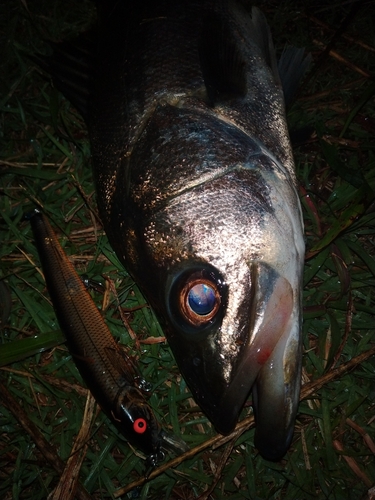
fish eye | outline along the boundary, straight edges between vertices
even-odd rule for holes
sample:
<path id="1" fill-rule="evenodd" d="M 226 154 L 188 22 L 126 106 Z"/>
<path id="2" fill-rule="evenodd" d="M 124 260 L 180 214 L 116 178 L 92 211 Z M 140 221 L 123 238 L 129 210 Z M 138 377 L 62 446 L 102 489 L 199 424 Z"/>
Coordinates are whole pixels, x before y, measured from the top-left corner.
<path id="1" fill-rule="evenodd" d="M 138 434 L 143 434 L 147 429 L 147 423 L 145 419 L 143 418 L 139 418 L 135 420 L 133 424 L 133 430 Z"/>
<path id="2" fill-rule="evenodd" d="M 195 265 L 185 265 L 183 270 L 174 270 L 170 275 L 173 281 L 167 282 L 167 292 L 166 297 L 168 300 L 166 304 L 168 315 L 175 329 L 182 335 L 186 335 L 189 339 L 197 341 L 210 334 L 216 331 L 220 324 L 225 313 L 228 295 L 228 287 L 220 272 L 214 267 L 205 263 L 198 263 Z"/>
<path id="3" fill-rule="evenodd" d="M 221 303 L 221 299 L 219 291 L 215 283 L 208 279 L 200 277 L 193 277 L 187 281 L 181 290 L 179 300 L 181 312 L 187 321 L 194 326 L 199 326 L 210 321 L 217 313 Z"/>
<path id="4" fill-rule="evenodd" d="M 199 315 L 207 315 L 214 309 L 216 301 L 215 293 L 212 287 L 205 283 L 198 283 L 189 290 L 187 294 L 187 301 L 190 308 L 193 312 Z"/>

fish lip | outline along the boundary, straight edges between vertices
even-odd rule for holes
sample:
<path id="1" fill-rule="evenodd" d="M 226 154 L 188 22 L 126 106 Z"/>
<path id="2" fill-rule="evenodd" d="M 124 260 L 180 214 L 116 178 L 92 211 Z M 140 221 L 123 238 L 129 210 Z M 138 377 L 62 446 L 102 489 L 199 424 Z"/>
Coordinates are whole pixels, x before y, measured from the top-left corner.
<path id="1" fill-rule="evenodd" d="M 289 397 L 292 408 L 290 414 L 286 416 L 287 411 L 284 404 L 284 411 L 275 411 L 278 415 L 278 423 L 282 421 L 282 425 L 278 425 L 272 426 L 272 432 L 270 432 L 270 426 L 261 418 L 265 415 L 259 414 L 259 407 L 258 392 L 261 392 L 256 381 L 253 390 L 253 402 L 255 417 L 257 424 L 255 431 L 254 444 L 263 458 L 267 460 L 275 462 L 281 460 L 289 448 L 293 437 L 294 431 L 295 416 L 297 411 L 300 391 L 300 384 L 296 388 L 294 397 Z M 271 411 L 275 410 L 273 407 Z"/>
<path id="2" fill-rule="evenodd" d="M 259 452 L 265 459 L 275 461 L 280 460 L 286 453 L 292 440 L 295 420 L 298 409 L 301 383 L 302 359 L 302 342 L 300 333 L 301 311 L 297 310 L 295 320 L 292 324 L 292 329 L 288 337 L 281 338 L 272 355 L 260 372 L 256 380 L 253 391 L 253 402 L 256 424 L 254 443 Z"/>
<path id="3" fill-rule="evenodd" d="M 293 320 L 294 294 L 293 289 L 289 281 L 269 266 L 263 263 L 252 265 L 252 274 L 254 278 L 256 289 L 254 299 L 254 309 L 252 313 L 248 343 L 242 350 L 241 356 L 233 370 L 231 379 L 219 402 L 217 409 L 211 420 L 217 431 L 223 434 L 229 434 L 234 428 L 237 422 L 239 414 L 257 378 L 263 367 L 267 362 L 278 343 L 284 338 L 289 336 Z"/>

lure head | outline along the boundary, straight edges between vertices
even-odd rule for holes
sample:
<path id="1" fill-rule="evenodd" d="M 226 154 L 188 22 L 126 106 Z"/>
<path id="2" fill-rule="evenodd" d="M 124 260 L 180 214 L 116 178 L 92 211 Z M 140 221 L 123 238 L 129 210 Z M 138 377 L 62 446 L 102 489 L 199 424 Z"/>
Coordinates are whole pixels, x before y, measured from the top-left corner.
<path id="1" fill-rule="evenodd" d="M 147 455 L 147 462 L 149 466 L 155 467 L 159 461 L 164 460 L 164 450 L 180 454 L 187 451 L 188 447 L 181 439 L 168 433 L 162 428 L 152 412 L 151 408 L 144 398 L 143 394 L 136 387 L 127 386 L 119 392 L 114 409 L 112 411 L 112 420 L 116 423 L 119 430 L 129 441 L 130 443 L 135 445 Z"/>
<path id="2" fill-rule="evenodd" d="M 148 456 L 157 456 L 160 454 L 161 440 L 160 436 L 161 428 L 152 411 L 141 392 L 136 387 L 127 386 L 122 388 L 117 398 L 115 406 L 112 412 L 112 416 L 122 434 L 133 444 L 143 451 Z"/>

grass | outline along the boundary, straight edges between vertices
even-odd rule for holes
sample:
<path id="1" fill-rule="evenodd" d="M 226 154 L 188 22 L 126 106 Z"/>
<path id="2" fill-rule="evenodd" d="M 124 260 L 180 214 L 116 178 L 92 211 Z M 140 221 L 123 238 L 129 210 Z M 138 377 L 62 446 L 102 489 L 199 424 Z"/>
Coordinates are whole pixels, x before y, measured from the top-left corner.
<path id="1" fill-rule="evenodd" d="M 99 498 L 112 498 L 116 491 L 143 476 L 143 461 L 137 450 L 132 450 L 102 414 L 89 406 L 85 413 L 87 392 L 64 344 L 45 286 L 28 223 L 23 220 L 23 214 L 39 203 L 50 218 L 68 255 L 79 273 L 103 285 L 106 293 L 93 292 L 93 297 L 103 312 L 113 335 L 139 357 L 143 375 L 155 388 L 149 400 L 163 425 L 182 435 L 191 448 L 201 445 L 172 470 L 168 465 L 162 474 L 119 498 L 221 499 L 360 499 L 375 483 L 374 437 L 375 433 L 374 210 L 375 137 L 373 13 L 374 2 L 267 2 L 266 13 L 279 49 L 286 43 L 307 47 L 315 62 L 288 117 L 292 128 L 312 127 L 313 133 L 294 149 L 306 230 L 307 254 L 304 279 L 304 398 L 301 402 L 293 444 L 282 462 L 272 463 L 261 459 L 253 445 L 253 429 L 250 406 L 243 411 L 244 422 L 236 434 L 223 443 L 192 400 L 167 345 L 160 339 L 164 335 L 151 309 L 111 249 L 96 216 L 95 196 L 91 179 L 89 148 L 85 127 L 80 116 L 26 57 L 41 48 L 43 39 L 59 40 L 74 35 L 89 26 L 95 16 L 90 2 L 19 2 L 8 0 L 1 4 L 0 149 L 0 328 L 1 397 L 0 418 L 0 495 L 2 499 L 46 498 L 58 484 L 80 429 L 82 434 L 72 458 L 81 482 L 78 498 Z M 141 341 L 141 353 L 137 350 L 131 332 Z M 69 483 L 73 475 L 70 468 L 63 479 Z M 66 492 L 60 498 L 70 498 Z"/>

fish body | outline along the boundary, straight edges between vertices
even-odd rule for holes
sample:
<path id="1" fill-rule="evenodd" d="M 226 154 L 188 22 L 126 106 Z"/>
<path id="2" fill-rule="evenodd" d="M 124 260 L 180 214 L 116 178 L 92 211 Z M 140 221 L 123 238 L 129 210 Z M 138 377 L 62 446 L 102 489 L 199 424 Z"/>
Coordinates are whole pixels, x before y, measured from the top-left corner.
<path id="1" fill-rule="evenodd" d="M 141 391 L 145 383 L 140 377 L 134 364 L 124 350 L 115 341 L 87 290 L 68 259 L 46 217 L 38 211 L 29 215 L 48 290 L 61 328 L 66 337 L 69 350 L 83 379 L 102 409 L 121 433 L 134 445 L 141 449 L 148 457 L 149 465 L 154 465 L 162 456 L 162 449 L 172 441 L 163 431 Z"/>
<path id="2" fill-rule="evenodd" d="M 277 460 L 285 453 L 291 441 L 299 397 L 301 362 L 301 283 L 304 255 L 303 225 L 285 113 L 284 97 L 269 28 L 262 13 L 254 8 L 251 13 L 236 1 L 164 1 L 158 2 L 140 1 L 134 8 L 127 2 L 112 2 L 99 9 L 101 16 L 94 77 L 88 100 L 70 98 L 80 106 L 89 130 L 94 177 L 100 214 L 111 245 L 157 312 L 179 367 L 195 399 L 219 432 L 230 433 L 251 390 L 257 423 L 255 443 L 264 457 Z"/>

